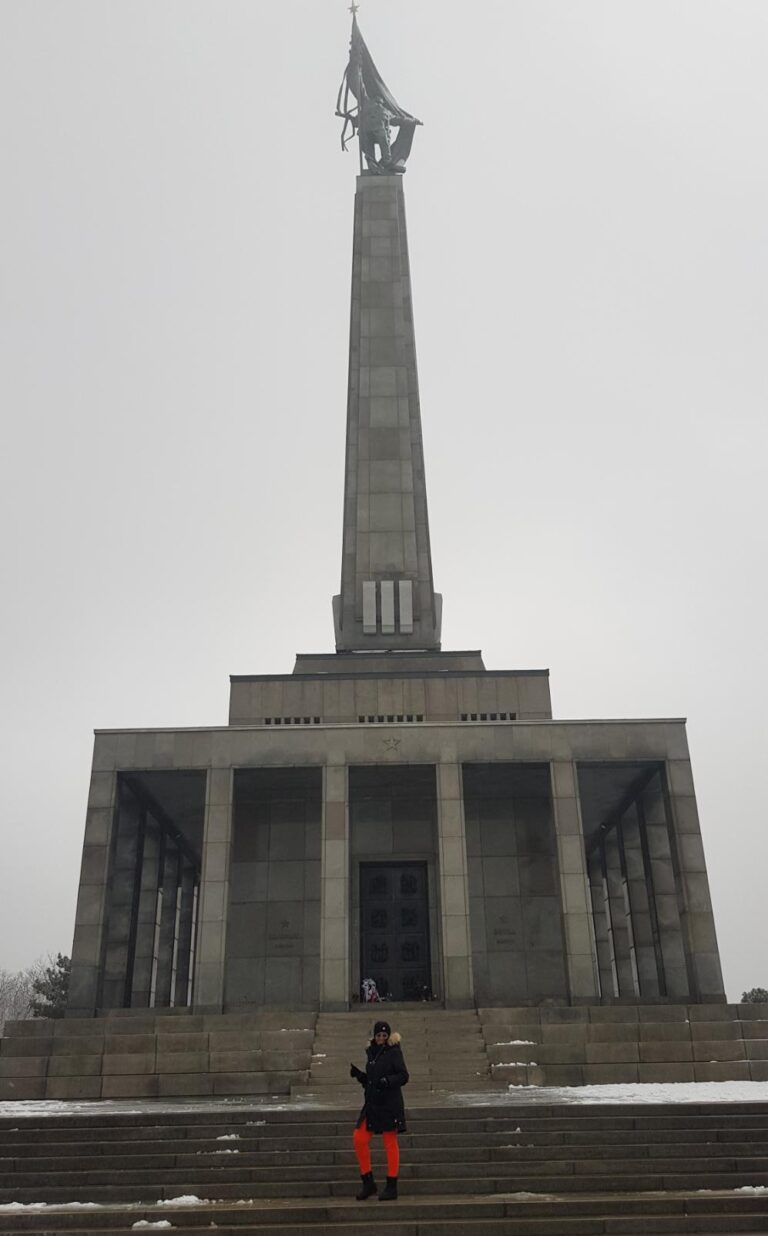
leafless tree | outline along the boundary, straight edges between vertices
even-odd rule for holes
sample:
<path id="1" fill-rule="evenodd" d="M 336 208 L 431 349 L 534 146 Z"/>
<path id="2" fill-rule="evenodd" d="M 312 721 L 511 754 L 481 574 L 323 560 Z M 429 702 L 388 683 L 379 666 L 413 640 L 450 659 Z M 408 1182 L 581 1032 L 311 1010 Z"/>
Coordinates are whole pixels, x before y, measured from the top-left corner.
<path id="1" fill-rule="evenodd" d="M 27 1019 L 33 1017 L 32 1002 L 35 993 L 33 984 L 42 978 L 56 959 L 51 955 L 43 958 L 39 958 L 28 968 L 15 972 L 0 969 L 0 1036 L 6 1021 Z"/>
<path id="2" fill-rule="evenodd" d="M 27 1018 L 31 1016 L 30 1003 L 32 996 L 32 988 L 33 974 L 29 969 L 16 972 L 0 970 L 0 1034 L 2 1034 L 4 1023 L 8 1021 Z"/>

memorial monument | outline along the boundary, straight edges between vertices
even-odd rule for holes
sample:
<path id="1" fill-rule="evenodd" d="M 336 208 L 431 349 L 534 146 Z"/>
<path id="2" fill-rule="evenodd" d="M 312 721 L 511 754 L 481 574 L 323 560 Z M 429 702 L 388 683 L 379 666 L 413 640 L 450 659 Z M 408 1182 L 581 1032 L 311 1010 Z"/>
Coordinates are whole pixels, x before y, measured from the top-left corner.
<path id="1" fill-rule="evenodd" d="M 554 720 L 545 669 L 486 670 L 480 651 L 441 649 L 441 600 L 433 581 L 403 177 L 419 121 L 399 107 L 375 66 L 353 15 L 351 53 L 336 111 L 344 118 L 343 144 L 358 138 L 361 165 L 355 194 L 341 588 L 333 603 L 335 651 L 297 655 L 292 673 L 233 676 L 228 724 L 199 729 L 97 730 L 72 955 L 70 1015 L 88 1017 L 107 1010 L 188 1007 L 207 1012 L 285 1008 L 344 1010 L 360 999 L 364 979 L 395 1001 L 429 999 L 450 1008 L 500 1005 L 719 1002 L 724 994 L 684 720 Z"/>

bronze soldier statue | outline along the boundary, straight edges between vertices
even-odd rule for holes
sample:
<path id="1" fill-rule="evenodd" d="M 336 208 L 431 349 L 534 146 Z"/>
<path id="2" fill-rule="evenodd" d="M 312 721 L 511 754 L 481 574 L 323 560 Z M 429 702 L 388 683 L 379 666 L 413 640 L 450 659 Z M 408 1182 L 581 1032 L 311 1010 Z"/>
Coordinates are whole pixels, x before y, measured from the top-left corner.
<path id="1" fill-rule="evenodd" d="M 399 106 L 378 72 L 360 32 L 354 13 L 349 63 L 345 72 L 337 102 L 337 113 L 345 122 L 342 134 L 342 148 L 346 149 L 350 139 L 358 133 L 361 149 L 361 163 L 364 156 L 368 174 L 402 174 L 411 149 L 415 127 L 422 123 Z M 392 127 L 397 127 L 399 132 L 393 143 Z M 351 98 L 356 102 L 350 106 Z"/>

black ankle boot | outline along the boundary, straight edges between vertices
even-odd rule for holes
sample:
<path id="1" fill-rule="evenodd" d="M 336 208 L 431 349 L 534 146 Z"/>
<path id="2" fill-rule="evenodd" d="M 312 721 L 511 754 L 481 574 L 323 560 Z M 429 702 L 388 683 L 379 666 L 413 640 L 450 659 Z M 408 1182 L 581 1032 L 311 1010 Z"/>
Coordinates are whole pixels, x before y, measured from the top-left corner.
<path id="1" fill-rule="evenodd" d="M 397 1200 L 398 1196 L 397 1184 L 398 1178 L 387 1176 L 385 1186 L 380 1193 L 378 1201 Z"/>
<path id="2" fill-rule="evenodd" d="M 377 1188 L 375 1182 L 372 1171 L 361 1175 L 361 1189 L 356 1195 L 356 1200 L 361 1201 L 365 1200 L 376 1193 Z"/>

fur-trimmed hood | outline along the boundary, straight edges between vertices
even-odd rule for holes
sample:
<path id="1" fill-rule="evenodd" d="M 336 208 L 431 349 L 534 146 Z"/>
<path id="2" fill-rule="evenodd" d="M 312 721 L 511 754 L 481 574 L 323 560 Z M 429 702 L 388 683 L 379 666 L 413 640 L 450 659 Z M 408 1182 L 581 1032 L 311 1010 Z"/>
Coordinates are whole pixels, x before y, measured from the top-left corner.
<path id="1" fill-rule="evenodd" d="M 402 1038 L 399 1032 L 394 1031 L 390 1034 L 386 1046 L 398 1046 L 402 1043 Z M 370 1038 L 368 1046 L 375 1046 L 375 1042 L 374 1038 Z"/>

